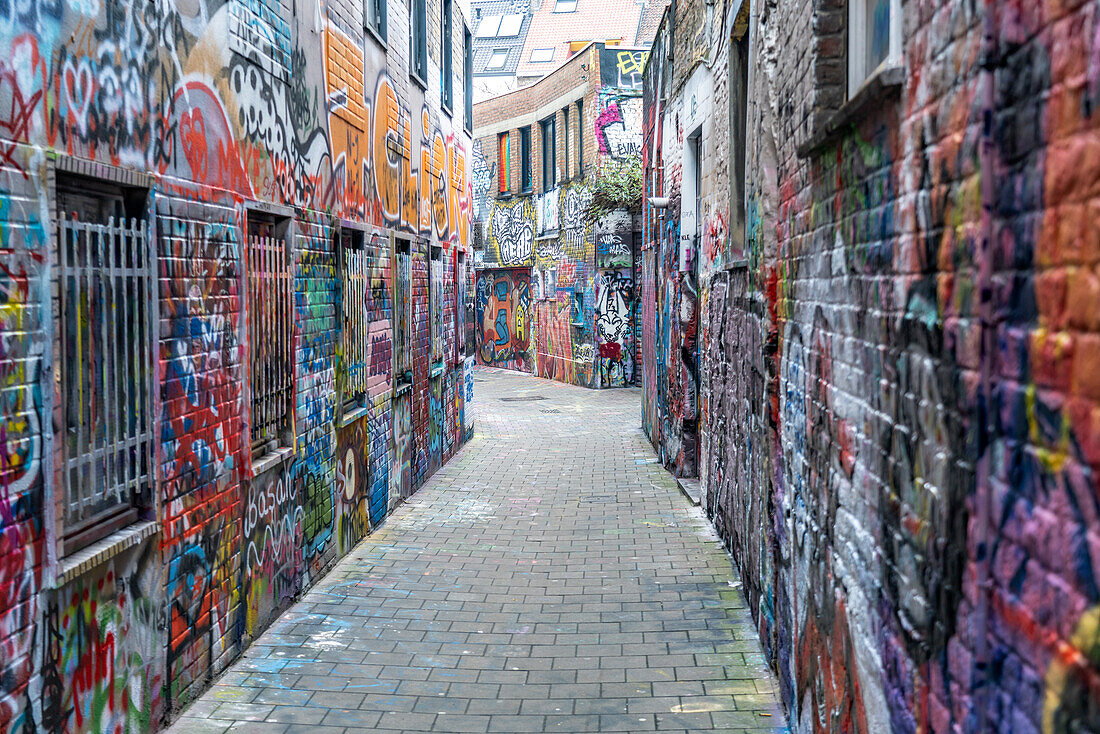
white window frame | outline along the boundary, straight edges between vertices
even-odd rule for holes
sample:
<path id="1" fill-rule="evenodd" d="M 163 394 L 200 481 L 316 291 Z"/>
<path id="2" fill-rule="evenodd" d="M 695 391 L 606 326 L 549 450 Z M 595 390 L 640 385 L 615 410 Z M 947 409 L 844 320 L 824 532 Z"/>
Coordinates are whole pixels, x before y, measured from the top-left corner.
<path id="1" fill-rule="evenodd" d="M 485 69 L 488 71 L 496 71 L 504 69 L 507 65 L 508 49 L 493 49 L 489 59 L 486 63 Z M 499 65 L 493 65 L 493 59 L 498 57 L 499 54 L 502 59 Z"/>
<path id="2" fill-rule="evenodd" d="M 882 0 L 848 0 L 847 95 L 849 99 L 855 96 L 866 81 L 882 68 L 899 65 L 901 61 L 901 0 L 883 0 L 888 3 L 890 16 L 889 23 L 889 46 L 886 58 L 873 68 L 869 68 L 867 56 L 873 31 L 873 19 L 869 17 L 869 9 Z"/>
<path id="3" fill-rule="evenodd" d="M 530 61 L 532 63 L 542 63 L 553 62 L 556 50 L 554 47 L 546 47 L 544 48 L 535 48 L 531 50 Z M 545 52 L 549 52 L 549 56 L 544 58 L 536 56 L 541 56 L 545 55 Z"/>
<path id="4" fill-rule="evenodd" d="M 576 12 L 578 3 L 578 0 L 555 0 L 555 4 L 554 13 L 567 13 Z"/>
<path id="5" fill-rule="evenodd" d="M 475 37 L 480 38 L 489 38 L 496 37 L 503 18 L 503 15 L 486 15 L 480 20 L 475 33 Z"/>

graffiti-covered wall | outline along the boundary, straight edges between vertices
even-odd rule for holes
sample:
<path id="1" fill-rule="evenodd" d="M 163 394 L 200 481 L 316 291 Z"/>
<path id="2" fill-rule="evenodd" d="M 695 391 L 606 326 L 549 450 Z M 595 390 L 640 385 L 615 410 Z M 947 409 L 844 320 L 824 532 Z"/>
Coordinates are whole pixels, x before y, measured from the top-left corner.
<path id="1" fill-rule="evenodd" d="M 498 282 L 505 276 L 522 281 L 527 318 L 522 360 L 512 347 L 505 351 L 494 317 L 484 320 L 489 311 L 479 310 L 477 337 L 479 360 L 588 388 L 632 386 L 639 378 L 635 241 L 636 217 L 624 208 L 603 215 L 589 211 L 598 179 L 606 169 L 640 165 L 641 140 L 641 73 L 647 51 L 611 48 L 595 43 L 585 47 L 560 68 L 528 88 L 478 104 L 473 159 L 474 253 L 480 276 Z M 534 112 L 565 94 L 573 97 L 564 107 L 538 120 Z M 499 302 L 495 292 L 479 287 L 479 309 L 490 300 Z M 500 268 L 523 272 L 525 277 L 509 276 Z M 598 76 L 587 71 L 598 66 Z"/>
<path id="2" fill-rule="evenodd" d="M 0 5 L 0 332 L 4 395 L 0 514 L 0 733 L 157 730 L 229 664 L 284 607 L 407 497 L 470 436 L 471 364 L 461 334 L 470 293 L 471 121 L 462 104 L 463 20 L 455 17 L 452 37 L 442 38 L 442 1 L 428 0 L 428 49 L 420 79 L 409 75 L 408 6 L 389 2 L 386 45 L 364 26 L 364 5 L 346 0 L 180 3 L 133 0 L 53 1 Z"/>
<path id="3" fill-rule="evenodd" d="M 1100 21 L 1094 3 L 880 3 L 866 32 L 887 34 L 887 62 L 865 86 L 848 86 L 841 32 L 853 33 L 844 4 L 820 0 L 774 3 L 752 1 L 715 4 L 713 28 L 691 38 L 669 27 L 695 29 L 708 10 L 702 1 L 679 4 L 659 35 L 645 78 L 644 146 L 650 195 L 670 197 L 667 209 L 646 211 L 642 290 L 655 289 L 657 306 L 643 317 L 644 424 L 669 455 L 663 422 L 677 408 L 676 363 L 663 330 L 684 333 L 684 309 L 664 309 L 665 272 L 684 272 L 684 212 L 696 200 L 699 266 L 700 466 L 704 508 L 737 560 L 768 660 L 776 671 L 793 732 L 1016 732 L 1058 734 L 1099 728 L 1100 456 L 1094 448 L 1098 398 L 1090 357 L 1098 336 L 1092 220 L 1100 156 L 1095 130 Z M 692 95 L 706 86 L 715 124 L 702 127 L 705 175 L 693 176 Z M 669 222 L 679 220 L 679 245 L 669 235 Z"/>

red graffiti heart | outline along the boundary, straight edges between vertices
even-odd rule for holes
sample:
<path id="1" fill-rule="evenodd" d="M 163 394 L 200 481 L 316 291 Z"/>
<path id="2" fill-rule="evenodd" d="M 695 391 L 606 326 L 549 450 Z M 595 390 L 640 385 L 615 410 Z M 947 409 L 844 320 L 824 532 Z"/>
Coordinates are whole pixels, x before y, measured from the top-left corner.
<path id="1" fill-rule="evenodd" d="M 207 181 L 207 144 L 204 118 L 201 109 L 194 109 L 183 114 L 180 120 L 180 134 L 185 156 L 197 181 Z"/>
<path id="2" fill-rule="evenodd" d="M 68 114 L 70 121 L 75 123 L 82 132 L 86 131 L 87 115 L 93 93 L 94 78 L 90 67 L 85 63 L 80 63 L 79 70 L 69 61 L 64 67 L 64 87 Z"/>

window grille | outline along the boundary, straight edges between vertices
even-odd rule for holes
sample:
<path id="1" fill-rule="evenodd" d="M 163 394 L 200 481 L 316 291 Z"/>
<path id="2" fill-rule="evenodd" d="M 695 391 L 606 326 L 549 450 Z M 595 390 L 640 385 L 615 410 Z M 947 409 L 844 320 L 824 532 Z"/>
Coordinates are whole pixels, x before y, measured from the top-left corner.
<path id="1" fill-rule="evenodd" d="M 340 237 L 340 271 L 341 275 L 342 345 L 343 359 L 346 366 L 345 407 L 351 407 L 366 393 L 369 375 L 369 319 L 368 304 L 370 300 L 369 258 L 364 246 L 363 233 L 345 230 Z"/>
<path id="2" fill-rule="evenodd" d="M 411 246 L 409 240 L 398 240 L 395 246 L 395 260 L 393 274 L 393 318 L 395 362 L 395 379 L 397 383 L 411 382 L 412 368 L 411 297 Z"/>
<path id="3" fill-rule="evenodd" d="M 82 221 L 74 215 L 59 222 L 56 290 L 59 308 L 60 382 L 64 429 L 63 442 L 65 494 L 63 552 L 69 554 L 138 519 L 135 501 L 150 491 L 154 480 L 152 413 L 155 303 L 155 273 L 145 221 L 108 218 L 105 224 Z"/>
<path id="4" fill-rule="evenodd" d="M 250 370 L 252 416 L 251 446 L 254 459 L 275 448 L 290 445 L 290 423 L 293 401 L 293 289 L 287 243 L 284 237 L 276 235 L 274 223 L 261 221 L 251 225 L 246 245 L 249 298 Z"/>

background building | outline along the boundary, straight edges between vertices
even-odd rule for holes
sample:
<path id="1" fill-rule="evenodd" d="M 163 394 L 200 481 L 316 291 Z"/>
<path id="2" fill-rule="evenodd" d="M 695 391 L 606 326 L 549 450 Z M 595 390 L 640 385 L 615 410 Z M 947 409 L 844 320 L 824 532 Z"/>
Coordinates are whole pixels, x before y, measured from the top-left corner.
<path id="1" fill-rule="evenodd" d="M 96 0 L 4 5 L 0 12 L 0 297 L 4 401 L 0 504 L 0 732 L 118 732 L 157 729 L 244 649 L 275 616 L 444 462 L 469 434 L 470 367 L 461 338 L 469 259 L 470 33 L 449 0 L 329 0 L 325 3 L 229 2 L 178 4 Z"/>
<path id="2" fill-rule="evenodd" d="M 473 0 L 471 13 L 474 32 L 474 88 L 475 102 L 483 101 L 531 84 L 552 72 L 592 41 L 629 48 L 649 48 L 667 0 Z"/>
<path id="3" fill-rule="evenodd" d="M 1092 356 L 1100 343 L 1095 215 L 1100 178 L 1097 118 L 1100 18 L 1093 3 L 934 2 L 803 0 L 783 2 L 683 0 L 667 11 L 645 71 L 644 145 L 647 196 L 657 198 L 643 218 L 642 273 L 644 424 L 666 464 L 680 476 L 699 476 L 704 507 L 739 563 L 744 587 L 796 732 L 1072 732 L 1098 729 L 1100 582 L 1100 393 Z"/>
<path id="4" fill-rule="evenodd" d="M 591 43 L 554 72 L 533 85 L 476 105 L 472 166 L 476 281 L 474 318 L 478 359 L 481 363 L 532 372 L 540 376 L 589 387 L 621 386 L 633 383 L 638 356 L 635 299 L 634 217 L 626 210 L 616 211 L 597 221 L 587 212 L 596 180 L 604 171 L 640 165 L 641 71 L 646 52 Z"/>

